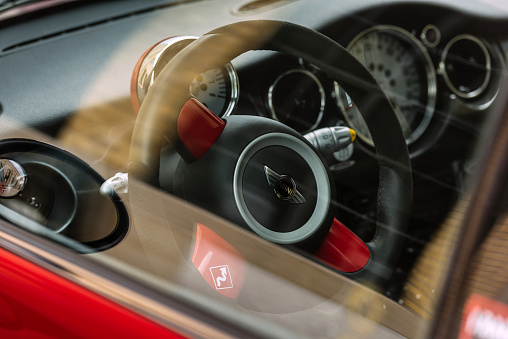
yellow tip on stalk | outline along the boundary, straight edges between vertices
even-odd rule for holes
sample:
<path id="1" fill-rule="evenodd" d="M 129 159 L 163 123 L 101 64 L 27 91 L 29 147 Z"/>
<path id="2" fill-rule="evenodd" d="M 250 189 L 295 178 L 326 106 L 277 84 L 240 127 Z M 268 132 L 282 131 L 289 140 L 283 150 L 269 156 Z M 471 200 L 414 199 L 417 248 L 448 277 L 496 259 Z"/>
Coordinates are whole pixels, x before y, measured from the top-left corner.
<path id="1" fill-rule="evenodd" d="M 353 129 L 349 129 L 351 135 L 351 139 L 352 143 L 354 141 L 356 137 L 356 133 Z"/>

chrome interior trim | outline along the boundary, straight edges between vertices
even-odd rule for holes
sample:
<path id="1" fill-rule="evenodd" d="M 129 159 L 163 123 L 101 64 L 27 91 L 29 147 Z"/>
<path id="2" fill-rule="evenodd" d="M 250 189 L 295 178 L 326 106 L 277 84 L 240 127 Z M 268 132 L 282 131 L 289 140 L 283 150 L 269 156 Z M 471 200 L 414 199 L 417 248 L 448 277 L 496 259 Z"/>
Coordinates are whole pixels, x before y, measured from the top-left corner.
<path id="1" fill-rule="evenodd" d="M 468 34 L 462 34 L 455 37 L 449 41 L 445 47 L 441 56 L 441 60 L 439 64 L 439 68 L 447 85 L 451 91 L 459 97 L 469 99 L 474 98 L 480 95 L 488 86 L 490 82 L 492 65 L 491 58 L 489 51 L 484 43 L 480 39 L 475 36 Z M 486 59 L 486 66 L 485 64 L 486 72 L 485 77 L 481 86 L 476 89 L 470 92 L 465 92 L 460 90 L 452 83 L 446 70 L 445 62 L 449 52 L 452 46 L 456 43 L 462 40 L 469 40 L 477 44 L 480 48 L 484 54 Z"/>

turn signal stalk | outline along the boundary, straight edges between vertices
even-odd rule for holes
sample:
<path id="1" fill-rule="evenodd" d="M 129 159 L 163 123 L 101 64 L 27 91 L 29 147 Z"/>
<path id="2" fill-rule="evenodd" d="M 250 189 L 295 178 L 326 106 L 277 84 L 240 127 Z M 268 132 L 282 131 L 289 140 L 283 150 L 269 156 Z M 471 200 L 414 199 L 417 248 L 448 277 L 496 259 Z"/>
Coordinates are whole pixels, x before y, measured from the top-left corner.
<path id="1" fill-rule="evenodd" d="M 353 130 L 346 127 L 340 126 L 330 127 L 322 128 L 312 132 L 305 134 L 304 137 L 325 157 L 331 155 L 336 152 L 348 146 L 355 140 L 356 136 L 356 132 Z"/>

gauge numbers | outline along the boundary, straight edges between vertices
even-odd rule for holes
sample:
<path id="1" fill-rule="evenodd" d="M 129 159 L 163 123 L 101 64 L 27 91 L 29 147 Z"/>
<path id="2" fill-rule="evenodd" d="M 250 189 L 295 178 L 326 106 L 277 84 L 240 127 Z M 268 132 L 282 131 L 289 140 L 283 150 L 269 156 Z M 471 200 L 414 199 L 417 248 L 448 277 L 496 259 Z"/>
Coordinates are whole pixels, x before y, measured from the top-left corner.
<path id="1" fill-rule="evenodd" d="M 376 26 L 364 31 L 354 38 L 347 48 L 371 73 L 377 81 L 390 101 L 400 124 L 407 143 L 410 144 L 420 137 L 430 122 L 434 111 L 436 96 L 436 79 L 435 70 L 424 46 L 410 33 L 395 26 Z M 344 113 L 346 119 L 362 140 L 372 145 L 372 138 L 360 113 L 345 91 L 336 84 L 336 95 L 340 107 Z"/>
<path id="2" fill-rule="evenodd" d="M 190 93 L 193 96 L 218 116 L 222 117 L 230 115 L 238 99 L 238 91 L 237 76 L 232 65 L 228 64 L 225 67 L 219 68 L 202 73 L 195 77 L 190 86 Z"/>

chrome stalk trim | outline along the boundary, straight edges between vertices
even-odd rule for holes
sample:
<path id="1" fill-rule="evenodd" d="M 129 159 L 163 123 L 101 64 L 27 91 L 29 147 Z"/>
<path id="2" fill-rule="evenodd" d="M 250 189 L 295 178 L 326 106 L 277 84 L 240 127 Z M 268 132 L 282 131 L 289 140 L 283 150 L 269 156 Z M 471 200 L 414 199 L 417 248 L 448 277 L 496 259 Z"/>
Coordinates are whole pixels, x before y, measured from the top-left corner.
<path id="1" fill-rule="evenodd" d="M 18 163 L 12 160 L 6 159 L 0 159 L 0 198 L 12 198 L 16 196 L 25 188 L 27 181 L 27 175 L 23 167 Z"/>

